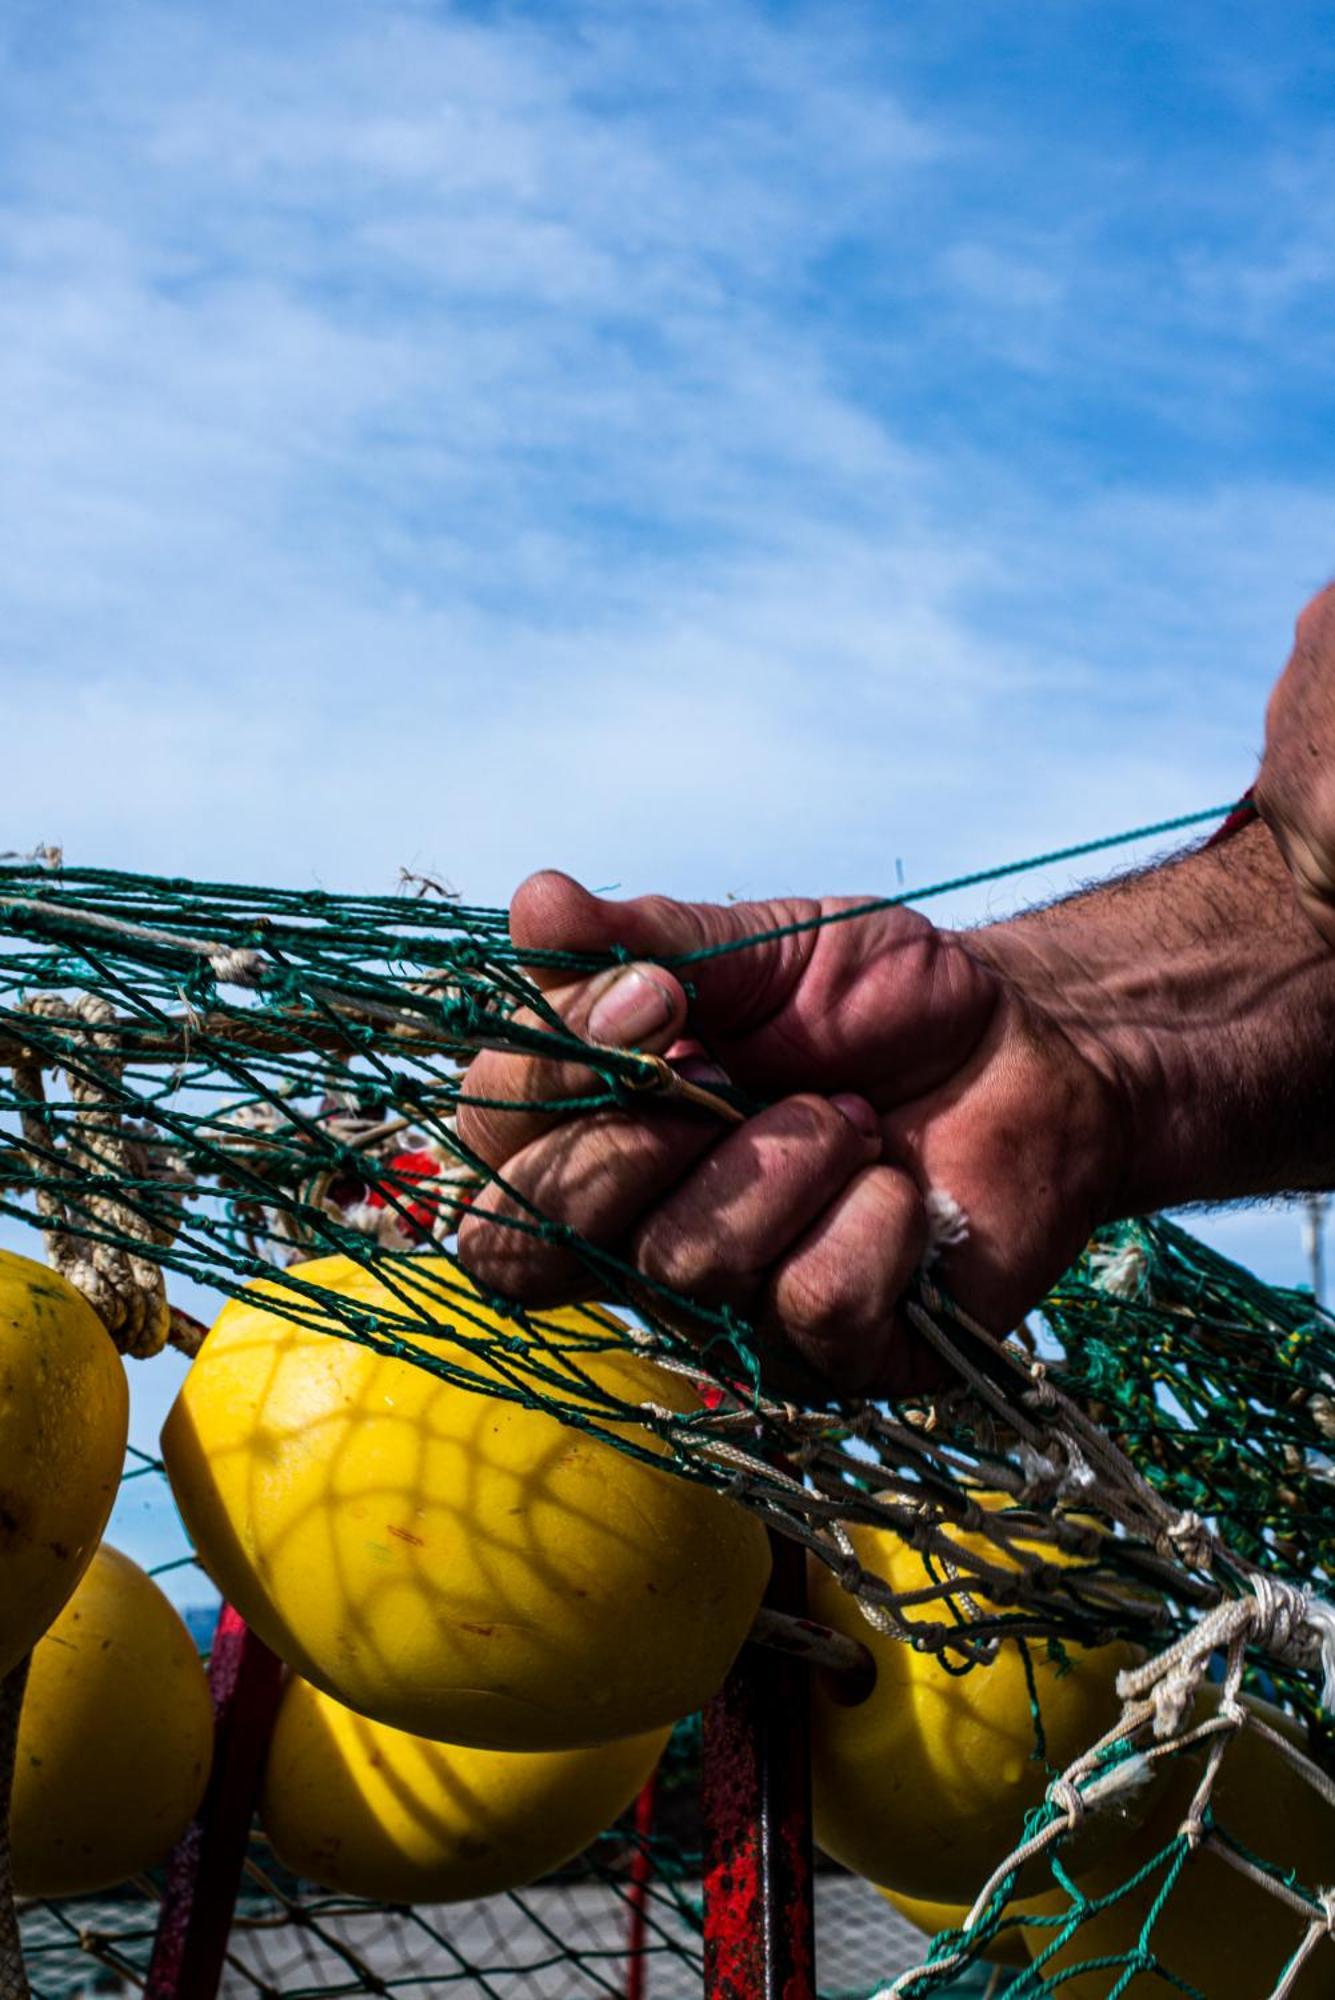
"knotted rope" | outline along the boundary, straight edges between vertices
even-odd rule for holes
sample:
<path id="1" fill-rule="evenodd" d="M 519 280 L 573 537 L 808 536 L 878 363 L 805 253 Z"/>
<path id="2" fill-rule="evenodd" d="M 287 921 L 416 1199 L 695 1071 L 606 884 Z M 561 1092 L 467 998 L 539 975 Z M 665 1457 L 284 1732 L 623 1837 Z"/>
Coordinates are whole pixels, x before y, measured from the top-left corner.
<path id="1" fill-rule="evenodd" d="M 75 1113 L 61 1142 L 50 1130 L 43 1070 L 35 1052 L 25 1048 L 12 1062 L 24 1146 L 31 1161 L 42 1169 L 35 1198 L 52 1267 L 88 1299 L 121 1352 L 143 1359 L 160 1351 L 173 1331 L 162 1265 L 138 1253 L 135 1244 L 167 1244 L 173 1239 L 170 1228 L 146 1215 L 125 1192 L 148 1177 L 148 1154 L 125 1131 L 121 1090 L 123 1063 L 115 1034 L 116 1009 L 102 996 L 86 991 L 72 999 L 40 993 L 26 998 L 24 1012 L 77 1029 L 71 1040 L 64 1070 Z M 76 1234 L 60 1184 L 66 1179 L 79 1187 L 79 1209 L 85 1222 Z M 87 1222 L 107 1234 L 100 1240 L 89 1240 Z"/>
<path id="2" fill-rule="evenodd" d="M 1119 1674 L 1116 1689 L 1124 1705 L 1117 1723 L 1048 1785 L 1039 1825 L 993 1871 L 963 1922 L 958 1942 L 901 1974 L 876 2000 L 908 2000 L 967 1964 L 996 1931 L 998 1918 L 1025 1871 L 1081 1827 L 1088 1814 L 1125 1801 L 1150 1782 L 1159 1763 L 1197 1746 L 1206 1750 L 1203 1771 L 1178 1831 L 1190 1855 L 1203 1847 L 1292 1910 L 1309 1925 L 1268 1999 L 1287 2000 L 1302 1969 L 1324 1941 L 1335 1943 L 1335 1886 L 1317 1884 L 1317 1902 L 1250 1859 L 1214 1832 L 1206 1815 L 1229 1743 L 1242 1729 L 1250 1729 L 1311 1786 L 1335 1818 L 1335 1783 L 1285 1736 L 1271 1727 L 1239 1699 L 1249 1644 L 1280 1658 L 1295 1650 L 1306 1659 L 1315 1633 L 1327 1677 L 1335 1663 L 1335 1614 L 1308 1593 L 1259 1574 L 1252 1577 L 1252 1596 L 1224 1602 L 1157 1658 Z M 1222 1648 L 1225 1666 L 1216 1711 L 1201 1718 L 1199 1702 L 1211 1660 Z"/>

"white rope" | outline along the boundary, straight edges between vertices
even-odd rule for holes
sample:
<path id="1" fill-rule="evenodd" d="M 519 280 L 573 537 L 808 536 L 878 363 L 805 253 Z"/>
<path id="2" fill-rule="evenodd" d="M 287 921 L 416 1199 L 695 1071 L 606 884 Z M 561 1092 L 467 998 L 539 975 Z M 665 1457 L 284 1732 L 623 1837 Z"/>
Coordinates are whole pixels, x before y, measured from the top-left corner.
<path id="1" fill-rule="evenodd" d="M 1323 1940 L 1335 1939 L 1335 1889 L 1325 1889 L 1321 1895 L 1321 1914 L 1312 1919 L 1308 1931 L 1299 1948 L 1292 1958 L 1272 1996 L 1272 2000 L 1288 2000 L 1295 1990 L 1302 1972 Z"/>
<path id="2" fill-rule="evenodd" d="M 938 1260 L 942 1251 L 959 1247 L 968 1240 L 970 1233 L 969 1218 L 960 1203 L 945 1188 L 932 1188 L 927 1193 L 924 1204 L 927 1223 L 927 1242 L 922 1262 L 924 1269 L 930 1269 Z"/>
<path id="3" fill-rule="evenodd" d="M 126 1193 L 126 1185 L 151 1177 L 145 1148 L 126 1131 L 120 1093 L 121 1063 L 114 1036 L 114 1011 L 106 1000 L 87 991 L 72 1001 L 56 995 L 34 994 L 24 1002 L 24 1012 L 79 1027 L 87 1059 L 68 1058 L 65 1070 L 74 1113 L 64 1144 L 64 1172 L 58 1177 L 86 1181 L 87 1191 L 77 1206 L 52 1189 L 49 1162 L 61 1149 L 47 1122 L 42 1068 L 30 1050 L 14 1060 L 15 1089 L 21 1098 L 20 1123 L 24 1145 L 33 1163 L 37 1205 L 52 1266 L 89 1299 L 120 1351 L 143 1359 L 161 1350 L 173 1328 L 162 1267 L 155 1259 L 138 1253 L 131 1245 L 166 1245 L 175 1230 L 145 1216 Z M 130 1239 L 129 1245 L 98 1239 L 101 1231 Z M 167 1183 L 178 1177 L 172 1162 L 162 1169 Z"/>
<path id="4" fill-rule="evenodd" d="M 207 960 L 216 980 L 221 984 L 231 984 L 252 988 L 260 986 L 268 963 L 260 952 L 246 948 L 216 948 L 196 945 L 194 941 L 182 940 L 193 949 L 200 950 Z"/>

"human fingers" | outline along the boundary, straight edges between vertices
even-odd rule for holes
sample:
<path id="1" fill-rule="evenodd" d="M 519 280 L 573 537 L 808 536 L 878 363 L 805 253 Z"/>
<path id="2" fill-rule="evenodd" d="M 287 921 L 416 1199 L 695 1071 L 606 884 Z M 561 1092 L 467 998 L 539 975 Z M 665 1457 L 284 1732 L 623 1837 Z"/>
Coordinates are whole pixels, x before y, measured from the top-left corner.
<path id="1" fill-rule="evenodd" d="M 591 1112 L 532 1139 L 505 1162 L 503 1174 L 477 1196 L 459 1227 L 458 1257 L 478 1281 L 526 1304 L 550 1306 L 590 1295 L 599 1285 L 598 1274 L 570 1239 L 610 1248 L 622 1240 L 645 1207 L 657 1201 L 718 1138 L 718 1121 L 708 1113 L 661 1102 L 642 1120 L 607 1112 Z M 688 1061 L 678 1065 L 679 1073 L 705 1084 L 723 1079 L 713 1064 Z"/>
<path id="2" fill-rule="evenodd" d="M 847 1093 L 828 1100 L 811 1094 L 788 1097 L 756 1114 L 724 1136 L 666 1198 L 644 1214 L 630 1241 L 629 1256 L 644 1276 L 707 1307 L 729 1304 L 743 1308 L 764 1284 L 767 1272 L 862 1165 L 880 1153 L 881 1137 L 876 1113 L 864 1099 Z"/>
<path id="3" fill-rule="evenodd" d="M 606 1047 L 660 1053 L 680 1037 L 689 1005 L 683 981 L 658 961 L 702 951 L 712 955 L 690 966 L 692 1019 L 710 1031 L 738 1032 L 784 1003 L 810 949 L 811 932 L 756 946 L 744 941 L 809 917 L 817 905 L 797 902 L 721 905 L 684 903 L 660 896 L 618 901 L 597 897 L 560 871 L 542 871 L 523 883 L 511 903 L 511 933 L 533 981 L 543 992 L 547 1015 L 529 1008 L 514 1016 L 516 1026 L 554 1033 L 551 1016 L 558 1018 L 564 1032 Z M 485 1050 L 473 1061 L 463 1084 L 458 1129 L 462 1142 L 493 1168 L 553 1127 L 565 1114 L 546 1107 L 588 1095 L 595 1086 L 590 1068 L 538 1051 L 528 1055 Z M 598 956 L 613 951 L 633 955 L 630 961 L 572 980 L 568 962 L 572 956 Z"/>
<path id="4" fill-rule="evenodd" d="M 594 1069 L 565 1055 L 547 1054 L 539 1047 L 528 1053 L 482 1050 L 468 1069 L 460 1091 L 457 1131 L 462 1143 L 494 1169 L 570 1116 L 562 1108 L 600 1088 Z M 546 1004 L 560 1025 L 532 1009 L 519 1010 L 512 1019 L 515 1027 L 553 1037 L 554 1046 L 567 1036 L 611 1048 L 661 1054 L 679 1039 L 686 1012 L 686 996 L 679 982 L 656 965 L 618 967 L 547 992 Z"/>
<path id="5" fill-rule="evenodd" d="M 705 1305 L 746 1299 L 761 1283 L 765 1269 L 855 1169 L 880 1147 L 874 1112 L 860 1100 L 847 1099 L 842 1107 L 818 1098 L 794 1098 L 769 1108 L 720 1139 L 718 1127 L 706 1118 L 661 1107 L 649 1120 L 589 1117 L 535 1142 L 506 1165 L 504 1186 L 484 1190 L 460 1234 L 460 1255 L 478 1277 L 526 1303 L 547 1305 L 588 1293 L 598 1277 L 577 1250 L 533 1227 L 534 1215 L 556 1218 L 586 1241 L 606 1250 L 621 1247 L 644 1275 Z M 701 1082 L 717 1078 L 711 1067 L 691 1062 L 685 1070 Z"/>
<path id="6" fill-rule="evenodd" d="M 656 895 L 620 900 L 598 897 L 558 870 L 532 874 L 518 889 L 510 907 L 511 936 L 517 948 L 536 955 L 528 964 L 531 976 L 544 988 L 568 983 L 570 974 L 544 962 L 543 954 L 600 954 L 616 949 L 633 962 L 691 959 L 681 974 L 692 983 L 692 1016 L 712 1032 L 739 1033 L 752 1029 L 783 1006 L 810 957 L 818 930 L 807 928 L 819 918 L 821 906 L 810 898 L 792 898 L 722 904 L 689 902 Z"/>
<path id="7" fill-rule="evenodd" d="M 551 872 L 530 878 L 516 895 L 511 914 L 512 937 L 543 979 L 556 979 L 570 952 L 622 951 L 643 968 L 653 961 L 690 989 L 690 1024 L 741 1088 L 768 1102 L 797 1089 L 850 1090 L 882 1099 L 916 1095 L 950 1075 L 985 1033 L 995 1002 L 995 983 L 986 969 L 918 912 L 864 898 L 787 899 L 716 906 L 648 896 L 617 903 L 590 895 L 567 877 Z"/>
<path id="8" fill-rule="evenodd" d="M 917 1393 L 939 1383 L 941 1372 L 900 1314 L 903 1297 L 927 1247 L 928 1225 L 922 1195 L 912 1178 L 898 1167 L 876 1162 L 856 1172 L 774 1269 L 756 1315 L 757 1332 L 781 1351 L 791 1351 L 837 1392 L 848 1395 Z"/>

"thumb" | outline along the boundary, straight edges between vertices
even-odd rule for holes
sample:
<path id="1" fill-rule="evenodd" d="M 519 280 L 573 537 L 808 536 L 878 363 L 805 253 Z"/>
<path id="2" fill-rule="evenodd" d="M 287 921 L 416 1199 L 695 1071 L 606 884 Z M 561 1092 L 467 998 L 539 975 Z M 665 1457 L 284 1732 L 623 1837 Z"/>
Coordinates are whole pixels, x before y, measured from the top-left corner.
<path id="1" fill-rule="evenodd" d="M 682 959 L 672 984 L 689 984 L 691 1018 L 697 1028 L 722 1034 L 745 1032 L 765 1023 L 784 1006 L 802 976 L 818 932 L 810 930 L 775 938 L 772 933 L 819 917 L 819 905 L 807 898 L 725 904 L 690 903 L 656 895 L 617 901 L 597 896 L 560 871 L 542 871 L 526 879 L 511 902 L 511 937 L 519 950 L 600 955 L 607 953 L 668 967 Z M 538 965 L 529 968 L 537 984 L 545 988 L 570 983 L 570 969 Z"/>

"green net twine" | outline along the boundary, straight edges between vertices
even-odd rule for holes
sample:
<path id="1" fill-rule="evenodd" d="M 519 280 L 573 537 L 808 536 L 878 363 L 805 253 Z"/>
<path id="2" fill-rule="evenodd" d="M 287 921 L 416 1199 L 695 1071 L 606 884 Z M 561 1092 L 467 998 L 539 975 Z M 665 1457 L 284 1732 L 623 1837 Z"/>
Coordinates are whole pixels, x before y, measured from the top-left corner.
<path id="1" fill-rule="evenodd" d="M 466 1284 L 451 1260 L 459 1216 L 493 1178 L 456 1131 L 470 1057 L 487 1046 L 577 1064 L 586 1081 L 562 1108 L 577 1117 L 674 1089 L 661 1064 L 572 1038 L 531 980 L 534 970 L 594 971 L 610 960 L 514 951 L 503 913 L 427 896 L 355 897 L 28 866 L 0 871 L 0 1210 L 15 1230 L 41 1228 L 52 1260 L 86 1292 L 127 1352 L 198 1344 L 194 1286 L 233 1296 L 263 1276 L 288 1313 L 474 1392 L 519 1402 L 731 1496 L 833 1569 L 875 1628 L 934 1652 L 956 1672 L 982 1672 L 1001 1639 L 1054 1650 L 1126 1636 L 1176 1663 L 1128 1699 L 1129 1720 L 1076 1771 L 1057 1774 L 1036 1820 L 1016 1835 L 1061 1888 L 1066 1839 L 1123 1766 L 1177 1744 L 1190 1721 L 1145 1744 L 1168 1709 L 1163 1689 L 1224 1668 L 1306 1717 L 1313 1770 L 1328 1753 L 1318 1597 L 1330 1584 L 1335 1505 L 1330 1466 L 1335 1327 L 1304 1295 L 1266 1288 L 1165 1220 L 1104 1229 L 1027 1329 L 1003 1343 L 967 1319 L 924 1277 L 907 1312 L 952 1367 L 954 1386 L 928 1403 L 838 1402 L 812 1384 L 776 1383 L 746 1321 L 674 1294 L 520 1201 L 505 1226 L 560 1238 L 624 1328 L 588 1307 L 561 1326 Z M 709 1393 L 689 1414 L 621 1401 L 596 1382 L 588 1358 L 625 1339 Z M 964 1935 L 946 1938 L 896 1992 L 948 1992 L 1000 1927 L 1016 1924 L 1017 1868 L 991 1883 Z M 923 1552 L 930 1581 L 908 1601 L 856 1562 L 846 1530 L 857 1521 L 892 1527 Z M 303 1266 L 333 1253 L 375 1270 L 390 1301 L 373 1309 L 312 1282 Z M 1321 1919 L 1320 1883 L 1285 1885 L 1298 1918 Z M 1122 1991 L 1153 1959 L 1149 1933 L 1113 1971 Z M 444 1320 L 457 1336 L 447 1359 L 416 1342 Z M 1074 1928 L 1090 1916 L 1089 1898 L 1067 1877 Z"/>

